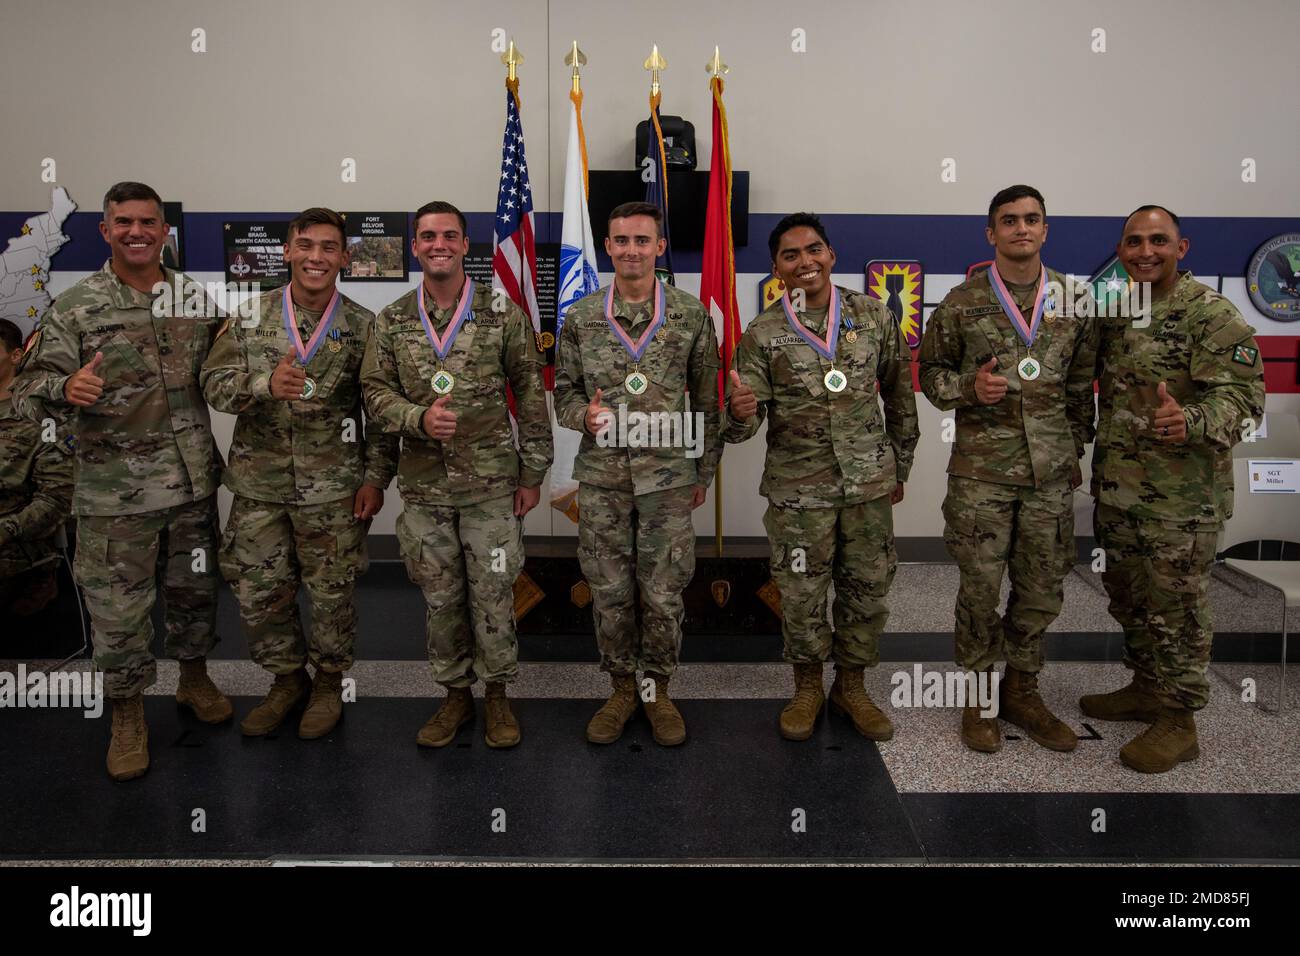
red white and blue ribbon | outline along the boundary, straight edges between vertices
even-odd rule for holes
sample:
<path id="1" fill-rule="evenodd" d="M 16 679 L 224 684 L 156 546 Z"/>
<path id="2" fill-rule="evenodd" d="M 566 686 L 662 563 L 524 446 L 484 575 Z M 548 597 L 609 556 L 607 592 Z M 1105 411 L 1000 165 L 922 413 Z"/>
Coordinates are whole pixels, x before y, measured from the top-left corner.
<path id="1" fill-rule="evenodd" d="M 1031 322 L 1027 324 L 1020 310 L 1000 275 L 995 262 L 990 264 L 989 271 L 992 289 L 1004 312 L 1027 347 L 1033 344 L 1044 310 L 1044 301 L 1047 284 L 1046 269 L 1040 265 L 1040 277 L 1033 305 Z"/>
<path id="2" fill-rule="evenodd" d="M 425 306 L 425 291 L 423 278 L 418 287 L 417 303 L 420 319 L 439 359 L 445 359 L 450 350 L 461 327 L 467 319 L 472 319 L 471 305 L 473 290 L 472 280 L 467 276 L 456 310 L 444 334 L 440 338 Z"/>
<path id="3" fill-rule="evenodd" d="M 812 333 L 798 318 L 792 306 L 788 290 L 782 297 L 782 304 L 788 321 L 794 331 L 822 356 L 833 363 L 841 321 L 841 304 L 838 289 L 832 284 L 829 305 L 826 332 L 824 337 Z"/>
<path id="4" fill-rule="evenodd" d="M 605 319 L 630 355 L 634 363 L 639 362 L 651 339 L 664 322 L 665 318 L 663 282 L 657 279 L 655 285 L 653 318 L 646 329 L 635 342 L 616 320 L 614 316 L 613 303 L 615 284 L 611 283 L 606 295 L 605 306 Z"/>
<path id="5" fill-rule="evenodd" d="M 300 335 L 291 295 L 291 284 L 286 284 L 283 291 L 283 322 L 288 336 L 304 366 L 309 362 L 322 343 L 334 320 L 340 304 L 340 296 L 336 288 L 326 308 L 321 320 L 317 325 L 305 346 Z"/>

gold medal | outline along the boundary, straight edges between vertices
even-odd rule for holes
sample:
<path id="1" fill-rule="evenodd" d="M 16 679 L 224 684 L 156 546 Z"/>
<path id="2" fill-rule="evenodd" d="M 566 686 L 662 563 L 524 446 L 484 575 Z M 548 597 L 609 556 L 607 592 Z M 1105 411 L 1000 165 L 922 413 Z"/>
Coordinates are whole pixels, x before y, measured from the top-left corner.
<path id="1" fill-rule="evenodd" d="M 849 329 L 845 334 L 845 338 L 848 343 L 852 344 L 857 341 L 858 335 L 855 329 Z"/>
<path id="2" fill-rule="evenodd" d="M 648 378 L 635 367 L 628 375 L 625 380 L 625 387 L 628 393 L 635 396 L 638 396 L 644 393 L 648 387 Z"/>
<path id="3" fill-rule="evenodd" d="M 327 347 L 331 353 L 338 353 L 342 348 L 342 344 L 340 341 L 333 339 L 329 339 L 327 343 Z"/>
<path id="4" fill-rule="evenodd" d="M 455 382 L 454 376 L 449 372 L 440 369 L 432 377 L 430 381 L 433 392 L 440 396 L 449 394 L 453 389 Z"/>

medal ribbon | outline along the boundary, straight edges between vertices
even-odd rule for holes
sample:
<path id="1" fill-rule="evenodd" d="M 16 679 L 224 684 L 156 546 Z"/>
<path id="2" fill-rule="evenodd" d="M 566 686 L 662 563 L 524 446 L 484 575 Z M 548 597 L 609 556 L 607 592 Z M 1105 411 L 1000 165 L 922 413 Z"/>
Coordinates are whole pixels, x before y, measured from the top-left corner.
<path id="1" fill-rule="evenodd" d="M 782 303 L 787 319 L 794 331 L 816 351 L 833 364 L 841 320 L 841 305 L 838 289 L 832 285 L 828 312 L 826 333 L 824 338 L 813 333 L 806 328 L 795 314 L 788 291 L 782 296 Z"/>
<path id="2" fill-rule="evenodd" d="M 996 298 L 1018 334 L 1028 347 L 1033 344 L 1044 310 L 1044 300 L 1047 283 L 1045 267 L 1040 266 L 1040 276 L 1033 307 L 1031 323 L 1027 325 L 1011 294 L 1000 275 L 995 262 L 990 265 L 989 272 L 992 288 Z"/>
<path id="3" fill-rule="evenodd" d="M 283 322 L 288 336 L 304 366 L 308 364 L 321 344 L 324 336 L 330 328 L 336 316 L 340 303 L 340 296 L 336 288 L 321 318 L 305 347 L 299 331 L 291 295 L 291 285 L 286 283 L 283 293 Z"/>
<path id="4" fill-rule="evenodd" d="M 467 276 L 455 313 L 443 336 L 439 337 L 435 327 L 429 316 L 425 306 L 425 291 L 423 278 L 418 287 L 417 303 L 419 315 L 427 335 L 439 359 L 445 359 L 461 327 L 467 318 L 471 316 L 470 307 L 473 289 L 472 280 Z"/>
<path id="5" fill-rule="evenodd" d="M 647 328 L 635 343 L 614 317 L 613 302 L 615 284 L 611 283 L 606 295 L 605 308 L 605 319 L 631 357 L 634 363 L 638 363 L 655 333 L 663 324 L 665 320 L 663 281 L 656 279 L 654 301 L 654 315 Z"/>

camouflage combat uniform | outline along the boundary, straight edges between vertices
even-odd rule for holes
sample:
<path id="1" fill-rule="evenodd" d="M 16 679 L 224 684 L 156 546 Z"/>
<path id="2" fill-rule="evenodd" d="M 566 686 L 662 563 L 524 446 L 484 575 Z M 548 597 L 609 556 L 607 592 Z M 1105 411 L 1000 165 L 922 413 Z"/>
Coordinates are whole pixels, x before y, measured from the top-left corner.
<path id="1" fill-rule="evenodd" d="M 842 319 L 834 367 L 848 375 L 848 386 L 838 394 L 827 390 L 823 379 L 832 366 L 794 331 L 779 300 L 750 322 L 736 352 L 735 367 L 758 401 L 758 414 L 742 423 L 727 415 L 722 436 L 733 443 L 750 439 L 768 418 L 767 453 L 760 491 L 769 500 L 764 522 L 770 540 L 772 574 L 780 592 L 785 660 L 799 664 L 833 660 L 842 667 L 872 667 L 879 662 L 879 639 L 888 617 L 887 594 L 896 570 L 891 498 L 896 484 L 907 480 L 919 434 L 909 347 L 890 311 L 876 299 L 840 288 Z M 805 311 L 799 318 L 810 331 L 825 337 L 828 308 Z M 825 614 L 830 583 L 835 585 L 833 633 Z M 857 341 L 845 338 L 850 321 Z"/>
<path id="2" fill-rule="evenodd" d="M 271 397 L 270 376 L 291 345 L 283 323 L 282 290 L 253 298 L 247 308 L 253 317 L 228 319 L 212 348 L 202 372 L 203 393 L 214 409 L 238 415 L 223 481 L 235 496 L 222 540 L 220 567 L 238 600 L 253 659 L 273 674 L 292 674 L 310 661 L 319 671 L 336 672 L 351 668 L 356 627 L 353 586 L 367 566 L 365 540 L 368 523 L 354 519 L 354 494 L 363 483 L 385 490 L 397 469 L 398 438 L 375 429 L 363 437 L 360 368 L 374 315 L 342 295 L 331 327 L 304 370 L 315 381 L 316 391 L 310 400 L 284 401 Z M 312 597 L 312 635 L 305 640 L 296 598 L 301 583 Z M 323 313 L 295 307 L 302 342 L 308 342 Z"/>
<path id="3" fill-rule="evenodd" d="M 945 542 L 960 570 L 961 582 L 956 607 L 955 662 L 964 669 L 983 670 L 1002 658 L 1021 672 L 1041 670 L 1041 635 L 1061 611 L 1064 577 L 1075 560 L 1073 489 L 1078 483 L 1079 460 L 1094 434 L 1093 372 L 1097 348 L 1097 322 L 1084 306 L 1075 314 L 1065 306 L 1066 277 L 1048 268 L 1049 288 L 1056 289 L 1055 309 L 1046 308 L 1032 346 L 1027 348 L 995 297 L 988 271 L 952 289 L 928 321 L 918 357 L 921 389 L 937 409 L 957 411 L 955 440 L 948 467 L 948 492 L 944 502 Z M 1006 396 L 992 406 L 980 403 L 975 391 L 976 372 L 991 357 L 998 359 L 993 373 L 1008 379 Z M 1026 285 L 1006 283 L 1024 317 L 1032 318 L 1037 281 Z M 1026 356 L 1036 359 L 1041 371 L 1035 380 L 1022 380 L 1017 368 Z M 1010 574 L 1011 591 L 1004 617 L 998 616 L 1003 569 Z M 1075 282 L 1072 302 L 1088 297 L 1087 290 Z"/>
<path id="4" fill-rule="evenodd" d="M 1165 704 L 1195 710 L 1205 707 L 1210 689 L 1206 676 L 1213 631 L 1207 592 L 1218 532 L 1233 512 L 1233 471 L 1231 450 L 1246 429 L 1259 426 L 1264 406 L 1263 364 L 1251 328 L 1228 300 L 1183 272 L 1169 294 L 1154 302 L 1149 325 L 1140 328 L 1127 318 L 1104 319 L 1098 363 L 1100 419 L 1094 455 L 1092 492 L 1096 500 L 1095 533 L 1107 556 L 1103 580 L 1110 599 L 1110 611 L 1125 629 L 1125 665 L 1154 683 Z M 1183 443 L 1163 444 L 1153 431 L 1160 381 L 1184 409 L 1189 435 Z"/>
<path id="5" fill-rule="evenodd" d="M 72 495 L 74 443 L 68 429 L 62 429 L 51 419 L 47 426 L 34 424 L 18 416 L 11 397 L 0 398 L 0 608 L 4 608 L 39 575 L 48 575 L 58 554 L 57 533 L 69 515 Z"/>
<path id="6" fill-rule="evenodd" d="M 574 467 L 578 492 L 580 565 L 591 590 L 601 669 L 619 677 L 643 670 L 671 678 L 679 661 L 684 613 L 683 592 L 694 574 L 695 546 L 691 501 L 695 487 L 711 484 L 722 449 L 718 436 L 718 347 L 712 319 L 697 298 L 664 283 L 664 322 L 637 364 L 649 384 L 639 396 L 628 392 L 625 383 L 634 363 L 604 315 L 607 288 L 593 292 L 569 307 L 558 348 L 554 397 L 558 424 L 584 433 Z M 603 390 L 602 404 L 629 423 L 627 443 L 613 441 L 617 428 L 610 430 L 610 447 L 602 447 L 585 428 L 586 410 L 598 387 Z M 614 317 L 635 343 L 653 319 L 654 299 L 628 306 L 616 291 L 613 303 Z M 655 435 L 668 441 L 652 448 L 635 435 L 633 414 L 669 413 L 683 430 Z M 685 429 L 689 420 L 694 447 L 687 447 Z M 640 591 L 641 625 L 636 617 Z"/>
<path id="7" fill-rule="evenodd" d="M 542 376 L 544 356 L 527 316 L 512 302 L 493 312 L 493 289 L 475 282 L 471 306 L 473 315 L 461 328 L 444 362 L 439 362 L 418 314 L 417 289 L 409 292 L 379 312 L 361 369 L 366 411 L 373 425 L 402 438 L 397 485 L 405 506 L 395 529 L 411 580 L 422 589 L 427 606 L 427 644 L 435 680 L 448 687 L 470 687 L 477 677 L 488 683 L 513 681 L 518 671 L 512 586 L 524 562 L 521 520 L 513 515 L 513 497 L 517 487 L 539 487 L 552 460 L 552 432 Z M 456 379 L 447 408 L 458 416 L 454 435 L 446 441 L 431 438 L 423 429 L 422 416 L 438 397 L 430 381 L 440 366 Z M 427 297 L 430 319 L 442 335 L 455 309 L 436 309 Z M 515 395 L 518 436 L 517 449 L 506 399 L 507 382 Z"/>
<path id="8" fill-rule="evenodd" d="M 130 698 L 154 683 L 157 669 L 150 650 L 157 570 L 162 566 L 167 656 L 185 660 L 205 657 L 215 644 L 217 501 L 220 456 L 211 435 L 209 410 L 199 387 L 199 372 L 221 320 L 211 316 L 183 317 L 184 296 L 166 316 L 153 315 L 154 297 L 123 284 L 107 264 L 59 296 L 43 317 L 19 369 L 13 392 L 19 412 L 32 421 L 65 414 L 77 441 L 73 512 L 79 517 L 74 572 L 84 592 L 93 627 L 94 658 L 110 698 Z M 63 392 L 66 381 L 98 353 L 104 353 L 97 375 L 104 380 L 103 393 L 96 403 L 84 409 L 67 404 Z M 164 269 L 168 286 L 202 289 L 182 275 Z M 201 309 L 216 314 L 205 297 Z"/>

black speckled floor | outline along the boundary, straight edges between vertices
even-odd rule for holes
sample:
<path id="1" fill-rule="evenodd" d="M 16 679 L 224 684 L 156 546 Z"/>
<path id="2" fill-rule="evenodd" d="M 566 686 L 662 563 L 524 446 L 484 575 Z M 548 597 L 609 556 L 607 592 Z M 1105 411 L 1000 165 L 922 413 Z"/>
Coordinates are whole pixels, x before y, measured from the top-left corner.
<path id="1" fill-rule="evenodd" d="M 165 696 L 148 697 L 152 770 L 138 781 L 114 784 L 103 771 L 108 716 L 92 723 L 73 710 L 9 710 L 1 715 L 0 762 L 9 783 L 0 790 L 0 858 L 276 857 L 395 856 L 472 859 L 786 859 L 900 861 L 957 860 L 1102 860 L 1120 862 L 1184 860 L 1300 860 L 1300 794 L 898 794 L 876 746 L 859 738 L 841 719 L 823 720 L 813 740 L 797 745 L 776 735 L 774 704 L 763 700 L 684 700 L 680 705 L 693 734 L 684 747 L 665 749 L 653 744 L 645 718 L 636 717 L 622 742 L 605 748 L 587 744 L 581 734 L 593 708 L 590 700 L 524 700 L 516 703 L 526 740 L 514 751 L 492 751 L 482 742 L 482 714 L 444 751 L 418 749 L 413 737 L 430 712 L 429 700 L 374 697 L 349 706 L 339 730 L 323 741 L 299 741 L 291 730 L 272 739 L 244 740 L 233 723 L 214 728 L 200 724 Z M 1094 832 L 1095 808 L 1106 810 L 1106 831 Z M 256 701 L 238 697 L 237 715 Z M 194 832 L 199 809 L 207 831 Z"/>

